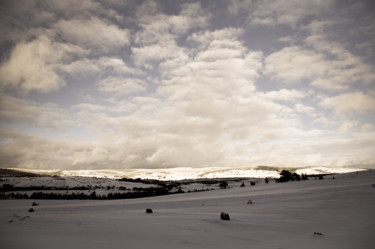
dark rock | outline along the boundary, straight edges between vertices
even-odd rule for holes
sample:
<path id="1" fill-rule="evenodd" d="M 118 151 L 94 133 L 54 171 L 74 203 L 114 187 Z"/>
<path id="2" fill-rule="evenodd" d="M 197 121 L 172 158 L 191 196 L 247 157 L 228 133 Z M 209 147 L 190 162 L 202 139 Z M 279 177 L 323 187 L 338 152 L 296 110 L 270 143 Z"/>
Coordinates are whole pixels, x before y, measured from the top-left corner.
<path id="1" fill-rule="evenodd" d="M 153 213 L 153 210 L 149 208 L 147 208 L 146 211 L 146 213 Z"/>
<path id="2" fill-rule="evenodd" d="M 222 212 L 220 218 L 221 216 L 221 220 L 230 220 L 230 218 L 229 214 L 225 213 Z"/>
<path id="3" fill-rule="evenodd" d="M 35 209 L 31 208 L 27 211 L 30 212 L 34 212 L 34 210 Z"/>

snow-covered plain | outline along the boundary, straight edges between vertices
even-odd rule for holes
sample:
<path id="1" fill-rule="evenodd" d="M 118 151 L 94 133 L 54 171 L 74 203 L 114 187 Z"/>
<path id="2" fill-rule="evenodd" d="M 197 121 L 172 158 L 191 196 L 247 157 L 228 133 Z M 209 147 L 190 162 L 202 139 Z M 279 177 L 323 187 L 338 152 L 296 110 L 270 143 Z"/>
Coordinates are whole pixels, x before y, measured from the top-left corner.
<path id="1" fill-rule="evenodd" d="M 43 175 L 52 175 L 64 177 L 72 177 L 76 176 L 87 177 L 112 178 L 113 179 L 126 178 L 130 178 L 134 179 L 138 178 L 145 179 L 168 180 L 198 179 L 215 178 L 234 178 L 238 177 L 253 178 L 263 178 L 267 177 L 271 178 L 275 178 L 279 177 L 280 168 L 265 166 L 258 166 L 256 167 L 243 167 L 235 168 L 215 167 L 193 168 L 182 168 L 184 167 L 177 168 L 155 169 L 137 169 L 115 170 L 53 170 L 27 169 L 15 168 L 14 170 Z M 361 170 L 357 168 L 321 167 L 294 167 L 289 169 L 298 174 L 309 174 L 307 175 L 323 174 L 346 173 Z"/>
<path id="2" fill-rule="evenodd" d="M 373 249 L 375 244 L 375 170 L 337 175 L 325 177 L 325 180 L 313 180 L 283 183 L 260 183 L 255 186 L 242 188 L 234 186 L 228 189 L 154 197 L 150 198 L 102 201 L 84 201 L 38 200 L 39 206 L 33 207 L 36 212 L 28 213 L 32 200 L 0 200 L 0 247 L 6 249 L 78 248 L 82 249 L 111 248 L 251 248 L 270 248 L 278 249 L 307 248 Z M 220 221 L 220 212 L 225 212 L 230 215 L 231 221 Z M 152 208 L 154 212 L 150 215 L 145 212 L 146 208 Z M 250 198 L 254 204 L 247 204 Z"/>

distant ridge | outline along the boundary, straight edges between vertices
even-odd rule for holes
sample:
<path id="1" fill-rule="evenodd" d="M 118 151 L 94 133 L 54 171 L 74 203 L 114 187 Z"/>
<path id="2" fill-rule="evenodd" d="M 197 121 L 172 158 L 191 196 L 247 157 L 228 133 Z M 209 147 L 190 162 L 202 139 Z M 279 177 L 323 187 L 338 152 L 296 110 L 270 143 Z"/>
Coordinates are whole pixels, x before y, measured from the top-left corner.
<path id="1" fill-rule="evenodd" d="M 17 169 L 1 169 L 0 167 L 0 176 L 7 177 L 34 177 L 41 176 L 41 175 L 34 173 L 26 171 L 22 171 Z"/>
<path id="2" fill-rule="evenodd" d="M 275 178 L 279 177 L 279 172 L 284 169 L 301 174 L 313 175 L 326 174 L 346 173 L 364 170 L 357 168 L 344 168 L 322 167 L 282 167 L 258 166 L 256 167 L 222 168 L 218 167 L 194 168 L 178 168 L 156 169 L 135 169 L 113 170 L 104 169 L 96 170 L 50 170 L 28 169 L 20 169 L 16 168 L 8 169 L 1 169 L 0 175 L 19 176 L 38 176 L 42 175 L 67 177 L 65 176 L 73 176 L 90 177 L 118 179 L 123 178 L 138 179 L 173 180 L 196 179 L 234 178 Z"/>

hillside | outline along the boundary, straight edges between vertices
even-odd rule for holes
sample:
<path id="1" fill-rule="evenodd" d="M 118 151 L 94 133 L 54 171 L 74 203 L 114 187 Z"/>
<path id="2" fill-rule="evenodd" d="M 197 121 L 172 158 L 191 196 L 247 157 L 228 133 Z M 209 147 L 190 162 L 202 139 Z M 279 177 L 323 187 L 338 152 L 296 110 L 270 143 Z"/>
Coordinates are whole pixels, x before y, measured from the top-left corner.
<path id="1" fill-rule="evenodd" d="M 110 178 L 116 179 L 123 178 L 128 178 L 137 179 L 135 178 L 161 180 L 165 181 L 172 180 L 197 179 L 218 178 L 263 178 L 268 177 L 273 178 L 278 177 L 281 169 L 284 169 L 301 174 L 315 175 L 320 174 L 326 174 L 345 173 L 358 171 L 363 169 L 353 168 L 325 167 L 310 166 L 312 167 L 282 167 L 259 166 L 255 167 L 228 167 L 230 168 L 222 167 L 185 168 L 183 168 L 147 169 L 135 169 L 113 170 L 108 169 L 84 170 L 62 170 L 18 169 L 20 168 L 10 169 L 18 174 L 22 174 L 23 171 L 26 174 L 32 174 L 50 176 L 70 177 L 79 176 L 89 177 Z"/>
<path id="2" fill-rule="evenodd" d="M 313 249 L 352 248 L 370 249 L 375 244 L 373 210 L 375 210 L 375 174 L 371 170 L 362 172 L 337 175 L 328 177 L 324 180 L 313 180 L 283 183 L 260 183 L 253 187 L 224 189 L 205 192 L 188 193 L 139 199 L 100 201 L 75 201 L 39 200 L 34 212 L 28 213 L 32 200 L 0 200 L 0 244 L 5 248 L 28 248 L 32 249 L 55 248 L 109 248 L 223 248 L 309 248 Z M 220 212 L 226 212 L 231 216 L 229 221 L 220 221 Z M 147 207 L 153 209 L 153 213 L 148 215 L 145 211 Z M 248 204 L 250 198 L 253 204 Z"/>

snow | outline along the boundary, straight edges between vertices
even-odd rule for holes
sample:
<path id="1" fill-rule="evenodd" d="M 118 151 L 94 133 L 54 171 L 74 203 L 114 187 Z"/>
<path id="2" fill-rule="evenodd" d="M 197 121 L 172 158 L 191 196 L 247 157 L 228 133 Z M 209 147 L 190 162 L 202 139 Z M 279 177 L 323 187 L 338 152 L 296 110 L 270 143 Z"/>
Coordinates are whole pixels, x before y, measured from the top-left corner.
<path id="1" fill-rule="evenodd" d="M 371 249 L 375 243 L 375 220 L 373 215 L 375 208 L 375 173 L 367 170 L 357 173 L 352 173 L 325 177 L 325 180 L 313 180 L 283 183 L 259 183 L 255 186 L 242 188 L 230 185 L 230 189 L 172 195 L 138 199 L 99 201 L 78 201 L 36 200 L 41 205 L 34 207 L 35 212 L 31 213 L 27 212 L 33 200 L 0 200 L 0 246 L 7 249 L 80 248 L 80 249 L 113 248 L 233 248 L 285 248 L 343 249 L 350 248 Z M 230 215 L 231 221 L 220 221 L 220 212 L 225 212 Z M 146 214 L 146 208 L 153 208 L 153 214 Z M 254 204 L 246 204 L 250 198 Z"/>
<path id="2" fill-rule="evenodd" d="M 168 180 L 198 179 L 211 178 L 233 178 L 237 177 L 252 178 L 275 178 L 279 177 L 279 168 L 264 166 L 260 166 L 256 167 L 246 167 L 232 168 L 218 167 L 190 168 L 186 167 L 182 168 L 152 169 L 137 169 L 115 170 L 47 170 L 23 169 L 17 168 L 13 170 L 22 171 L 44 175 L 53 175 L 65 177 L 72 177 L 76 176 L 87 177 L 110 178 L 114 179 L 125 178 L 130 178 L 134 179 L 138 178 L 145 179 Z M 361 170 L 357 168 L 345 168 L 323 167 L 296 167 L 292 169 L 298 174 L 321 174 L 346 173 Z"/>
<path id="3" fill-rule="evenodd" d="M 122 187 L 128 188 L 130 189 L 134 187 L 142 187 L 146 188 L 151 187 L 158 187 L 154 184 L 149 184 L 134 182 L 120 181 L 115 179 L 107 178 L 85 177 L 56 177 L 42 176 L 40 177 L 6 177 L 0 178 L 2 184 L 10 184 L 16 187 L 22 187 L 39 186 L 60 188 L 67 187 L 72 188 L 76 187 L 89 186 L 93 187 L 98 186 L 106 188 L 107 186 L 111 187 L 113 186 L 117 188 Z"/>

